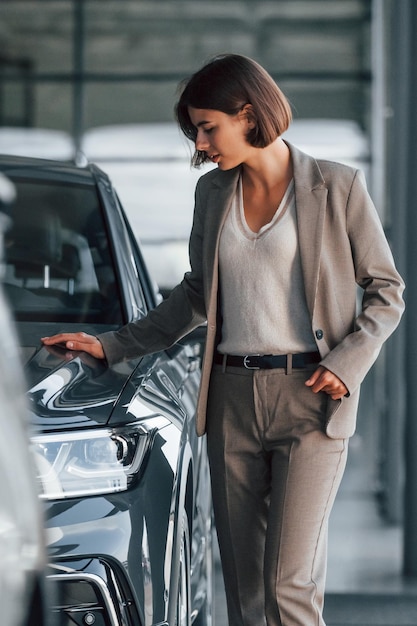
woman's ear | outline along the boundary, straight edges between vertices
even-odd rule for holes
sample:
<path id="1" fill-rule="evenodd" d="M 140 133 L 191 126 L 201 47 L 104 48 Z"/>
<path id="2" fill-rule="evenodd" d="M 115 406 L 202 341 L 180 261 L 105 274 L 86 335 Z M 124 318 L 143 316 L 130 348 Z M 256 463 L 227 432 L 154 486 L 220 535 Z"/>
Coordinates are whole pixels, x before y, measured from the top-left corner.
<path id="1" fill-rule="evenodd" d="M 245 117 L 247 121 L 248 125 L 248 127 L 250 130 L 256 127 L 257 123 L 256 120 L 256 116 L 252 105 L 251 104 L 247 104 L 242 108 L 241 112 Z"/>
<path id="2" fill-rule="evenodd" d="M 256 120 L 255 111 L 253 110 L 253 106 L 250 104 L 245 104 L 245 105 L 242 110 L 245 115 L 248 122 L 248 126 L 251 131 L 256 125 Z"/>

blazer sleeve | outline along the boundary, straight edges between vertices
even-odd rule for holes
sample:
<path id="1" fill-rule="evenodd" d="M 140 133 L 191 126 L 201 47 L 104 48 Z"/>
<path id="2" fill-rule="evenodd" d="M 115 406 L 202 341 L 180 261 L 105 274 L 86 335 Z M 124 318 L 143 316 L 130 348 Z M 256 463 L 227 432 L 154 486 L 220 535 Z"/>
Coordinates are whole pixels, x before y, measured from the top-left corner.
<path id="1" fill-rule="evenodd" d="M 168 348 L 206 320 L 206 313 L 204 299 L 202 264 L 202 249 L 203 227 L 202 211 L 200 199 L 200 185 L 196 184 L 195 203 L 193 223 L 189 245 L 189 252 L 191 271 L 186 273 L 181 283 L 174 288 L 168 298 L 153 309 L 143 318 L 127 324 L 118 330 L 96 335 L 102 345 L 107 361 L 111 364 Z"/>
<path id="2" fill-rule="evenodd" d="M 352 252 L 356 282 L 363 289 L 362 302 L 354 326 L 354 330 L 345 336 L 326 356 L 321 363 L 339 377 L 351 393 L 355 391 L 376 359 L 383 344 L 399 324 L 404 308 L 403 294 L 404 283 L 395 266 L 394 260 L 379 217 L 366 188 L 363 172 L 357 171 L 352 184 L 346 207 L 346 227 Z"/>

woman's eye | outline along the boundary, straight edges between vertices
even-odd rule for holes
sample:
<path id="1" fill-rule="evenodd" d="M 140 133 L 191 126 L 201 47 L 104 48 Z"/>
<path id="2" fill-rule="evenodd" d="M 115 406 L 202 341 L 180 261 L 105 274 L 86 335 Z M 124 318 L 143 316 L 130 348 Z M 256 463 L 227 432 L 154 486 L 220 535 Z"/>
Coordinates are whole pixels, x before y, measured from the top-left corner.
<path id="1" fill-rule="evenodd" d="M 205 130 L 206 134 L 210 134 L 213 130 L 214 128 L 212 127 L 210 128 L 206 128 Z"/>

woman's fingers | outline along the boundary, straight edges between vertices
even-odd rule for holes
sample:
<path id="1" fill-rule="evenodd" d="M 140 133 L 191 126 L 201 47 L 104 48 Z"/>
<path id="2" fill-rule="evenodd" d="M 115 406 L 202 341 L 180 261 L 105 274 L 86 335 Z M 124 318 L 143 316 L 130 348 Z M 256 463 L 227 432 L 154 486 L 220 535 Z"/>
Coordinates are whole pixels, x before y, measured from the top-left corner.
<path id="1" fill-rule="evenodd" d="M 77 333 L 60 333 L 49 337 L 45 337 L 40 340 L 45 344 L 43 345 L 60 345 L 70 350 L 83 351 L 88 353 L 96 358 L 103 359 L 105 358 L 104 352 L 101 344 L 95 336 L 87 334 L 83 332 L 79 332 Z"/>
<path id="2" fill-rule="evenodd" d="M 334 373 L 322 366 L 319 366 L 308 379 L 305 384 L 311 388 L 314 393 L 322 391 L 326 393 L 332 397 L 332 399 L 336 400 L 341 398 L 348 394 L 348 390 L 344 384 Z"/>

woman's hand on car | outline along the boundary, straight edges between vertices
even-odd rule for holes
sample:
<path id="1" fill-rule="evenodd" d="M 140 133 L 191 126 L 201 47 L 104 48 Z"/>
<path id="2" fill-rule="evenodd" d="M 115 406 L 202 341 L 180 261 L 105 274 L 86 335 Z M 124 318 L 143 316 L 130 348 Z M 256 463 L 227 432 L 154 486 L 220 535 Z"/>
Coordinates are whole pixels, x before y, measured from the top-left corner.
<path id="1" fill-rule="evenodd" d="M 41 340 L 45 346 L 58 345 L 60 346 L 70 350 L 83 351 L 98 359 L 105 359 L 105 356 L 102 345 L 98 339 L 95 336 L 87 334 L 83 332 L 78 332 L 76 333 L 62 333 L 47 337 L 43 337 Z"/>

